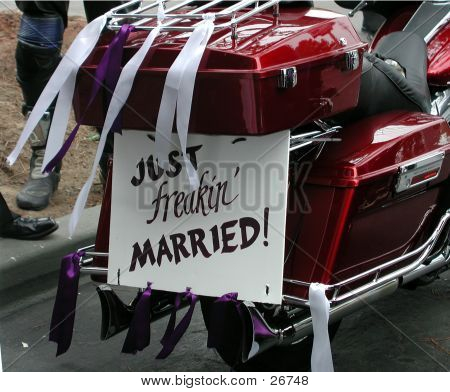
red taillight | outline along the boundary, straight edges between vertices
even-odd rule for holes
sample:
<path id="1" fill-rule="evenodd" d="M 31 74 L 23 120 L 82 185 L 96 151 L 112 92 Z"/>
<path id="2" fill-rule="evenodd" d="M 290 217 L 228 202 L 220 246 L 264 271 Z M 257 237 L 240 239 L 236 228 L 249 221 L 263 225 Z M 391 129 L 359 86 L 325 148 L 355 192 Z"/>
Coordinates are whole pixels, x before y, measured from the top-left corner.
<path id="1" fill-rule="evenodd" d="M 439 174 L 439 170 L 441 169 L 435 169 L 431 170 L 416 176 L 412 178 L 411 183 L 411 185 L 413 185 L 421 183 L 425 181 L 430 180 L 436 178 Z"/>

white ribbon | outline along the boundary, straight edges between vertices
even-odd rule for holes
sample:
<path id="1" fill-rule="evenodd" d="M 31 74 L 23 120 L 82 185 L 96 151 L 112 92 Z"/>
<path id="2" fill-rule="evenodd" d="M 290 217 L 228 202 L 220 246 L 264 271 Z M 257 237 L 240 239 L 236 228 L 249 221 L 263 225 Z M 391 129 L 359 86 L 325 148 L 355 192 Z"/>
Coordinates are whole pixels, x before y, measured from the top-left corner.
<path id="1" fill-rule="evenodd" d="M 107 17 L 103 15 L 97 18 L 84 27 L 75 39 L 60 62 L 57 68 L 46 85 L 34 107 L 27 121 L 23 131 L 14 149 L 8 157 L 7 161 L 11 166 L 16 161 L 23 147 L 42 117 L 58 94 L 58 97 L 48 138 L 43 168 L 59 150 L 63 144 L 67 125 L 72 103 L 76 77 L 79 68 L 90 54 L 95 46 L 106 23 Z"/>
<path id="2" fill-rule="evenodd" d="M 168 155 L 170 150 L 171 136 L 175 114 L 175 110 L 177 114 L 176 126 L 182 153 L 189 180 L 191 190 L 196 190 L 199 186 L 199 181 L 197 172 L 186 154 L 188 127 L 192 103 L 192 99 L 196 76 L 199 65 L 207 44 L 214 30 L 214 22 L 215 16 L 212 14 L 205 14 L 202 21 L 194 30 L 183 48 L 170 68 L 167 75 L 157 121 L 155 139 L 156 153 L 159 165 L 164 168 L 168 168 Z"/>
<path id="3" fill-rule="evenodd" d="M 309 301 L 312 320 L 314 337 L 311 359 L 311 370 L 314 372 L 334 372 L 328 328 L 330 305 L 325 293 L 325 285 L 318 283 L 311 283 L 309 290 Z"/>
<path id="4" fill-rule="evenodd" d="M 116 118 L 127 100 L 133 85 L 134 80 L 138 70 L 152 45 L 154 40 L 162 28 L 158 26 L 149 34 L 139 50 L 135 54 L 127 63 L 123 68 L 110 102 L 101 134 L 96 154 L 90 175 L 80 192 L 77 198 L 69 223 L 69 235 L 72 236 L 78 223 L 81 214 L 84 208 L 91 187 L 96 174 L 96 169 L 99 163 L 106 141 L 107 136 Z"/>
<path id="5" fill-rule="evenodd" d="M 2 358 L 1 351 L 1 344 L 0 346 L 0 372 L 3 372 Z"/>

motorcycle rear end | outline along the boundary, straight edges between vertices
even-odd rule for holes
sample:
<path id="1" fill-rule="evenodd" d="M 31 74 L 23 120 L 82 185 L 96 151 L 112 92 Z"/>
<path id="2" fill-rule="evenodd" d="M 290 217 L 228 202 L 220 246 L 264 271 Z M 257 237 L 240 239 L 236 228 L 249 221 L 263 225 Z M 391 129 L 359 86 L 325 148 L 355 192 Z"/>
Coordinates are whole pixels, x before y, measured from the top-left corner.
<path id="1" fill-rule="evenodd" d="M 397 75 L 406 89 L 427 86 L 427 76 L 399 59 L 391 59 L 380 49 L 379 57 L 372 59 L 365 54 L 367 47 L 360 39 L 346 16 L 297 4 L 287 7 L 274 1 L 256 5 L 246 1 L 234 16 L 243 17 L 242 21 L 215 31 L 197 75 L 189 132 L 203 134 L 263 135 L 290 128 L 289 168 L 282 305 L 243 302 L 238 313 L 234 307 L 221 306 L 224 331 L 214 346 L 225 361 L 235 369 L 295 370 L 306 364 L 298 358 L 309 359 L 312 342 L 312 322 L 308 292 L 311 282 L 323 283 L 330 304 L 329 327 L 331 337 L 335 334 L 342 318 L 398 289 L 433 282 L 450 264 L 449 232 L 450 228 L 450 132 L 448 112 L 441 108 L 432 114 L 430 96 L 409 97 L 385 75 L 379 76 L 378 61 L 394 60 L 407 75 Z M 102 314 L 101 338 L 106 339 L 128 328 L 136 303 L 124 304 L 107 283 L 113 164 L 110 160 L 95 246 L 84 248 L 86 255 L 80 260 L 81 272 L 89 274 L 98 285 Z M 174 29 L 158 42 L 151 58 L 139 72 L 128 103 L 134 110 L 123 110 L 123 128 L 148 131 L 148 123 L 155 124 L 166 72 L 186 39 Z M 78 76 L 74 111 L 79 118 L 87 105 L 90 77 L 105 46 L 100 44 L 83 66 L 87 72 Z M 172 313 L 175 293 L 156 291 L 151 310 L 153 321 Z M 105 116 L 104 97 L 99 97 L 83 119 L 87 125 L 101 126 Z M 216 298 L 203 296 L 201 302 L 206 328 L 210 329 L 212 315 L 218 311 Z M 148 32 L 137 28 L 125 46 L 125 59 L 129 58 Z M 436 66 L 431 70 L 433 80 L 440 80 L 439 97 L 448 93 L 449 75 L 444 68 L 437 76 Z M 151 25 L 151 20 L 138 16 L 146 10 L 138 8 L 135 12 L 141 26 Z M 413 86 L 406 84 L 413 71 L 421 81 Z M 111 18 L 115 24 L 123 22 L 120 7 Z M 262 326 L 266 333 L 258 335 L 255 325 Z M 149 87 L 155 94 L 143 101 Z M 221 97 L 228 105 L 218 105 L 216 97 Z M 176 12 L 190 12 L 193 8 L 185 7 Z M 204 9 L 218 13 L 221 8 Z M 247 348 L 249 340 L 258 344 Z M 386 38 L 384 49 L 391 44 Z"/>

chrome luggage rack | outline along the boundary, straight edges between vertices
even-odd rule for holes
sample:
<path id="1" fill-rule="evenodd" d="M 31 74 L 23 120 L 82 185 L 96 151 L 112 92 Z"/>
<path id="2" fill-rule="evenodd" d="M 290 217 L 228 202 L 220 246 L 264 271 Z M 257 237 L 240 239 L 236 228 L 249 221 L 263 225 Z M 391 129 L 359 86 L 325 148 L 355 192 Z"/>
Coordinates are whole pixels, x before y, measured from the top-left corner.
<path id="1" fill-rule="evenodd" d="M 215 18 L 218 22 L 214 27 L 215 31 L 225 28 L 231 29 L 233 39 L 237 38 L 237 28 L 238 24 L 267 9 L 273 7 L 274 23 L 279 15 L 279 0 L 269 0 L 265 2 L 261 2 L 256 0 L 242 0 L 227 6 L 227 0 L 216 0 L 206 1 L 201 5 L 195 4 L 199 1 L 191 0 L 185 0 L 178 3 L 168 4 L 168 0 L 161 0 L 165 9 L 165 16 L 164 20 L 161 24 L 161 30 L 170 31 L 191 32 L 209 11 L 216 6 L 223 7 L 220 11 L 214 14 Z M 154 1 L 149 4 L 144 5 L 142 0 L 134 0 L 111 9 L 106 15 L 109 19 L 107 28 L 111 30 L 119 30 L 122 24 L 131 20 L 137 20 L 131 23 L 137 30 L 153 30 L 157 25 L 158 11 L 159 1 Z M 199 22 L 193 24 L 192 26 L 180 25 L 180 23 L 187 20 L 198 20 Z M 174 13 L 176 12 L 187 11 L 180 13 Z"/>

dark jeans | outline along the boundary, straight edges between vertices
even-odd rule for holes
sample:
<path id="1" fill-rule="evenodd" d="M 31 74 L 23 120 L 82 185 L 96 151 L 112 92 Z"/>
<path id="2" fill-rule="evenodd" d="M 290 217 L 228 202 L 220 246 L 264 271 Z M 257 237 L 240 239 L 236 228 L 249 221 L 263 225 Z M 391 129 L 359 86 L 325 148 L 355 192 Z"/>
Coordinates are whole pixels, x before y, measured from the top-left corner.
<path id="1" fill-rule="evenodd" d="M 49 17 L 60 16 L 63 20 L 65 28 L 67 25 L 67 14 L 69 6 L 69 1 L 16 1 L 17 7 L 25 14 L 38 17 Z M 123 1 L 84 1 L 84 6 L 86 15 L 88 22 L 105 13 L 115 6 L 120 5 Z"/>
<path id="2" fill-rule="evenodd" d="M 70 1 L 16 1 L 18 8 L 23 12 L 16 50 L 16 58 L 17 80 L 22 89 L 24 104 L 22 110 L 24 115 L 32 109 L 53 73 L 57 67 L 61 58 L 60 51 L 64 29 L 67 25 L 67 15 Z M 88 22 L 105 13 L 115 6 L 120 5 L 123 1 L 84 1 L 85 11 Z M 112 151 L 112 137 L 110 137 L 100 166 L 105 171 L 107 158 Z M 52 114 L 54 104 L 48 110 Z"/>
<path id="3" fill-rule="evenodd" d="M 22 89 L 25 104 L 24 112 L 30 110 L 36 102 L 49 79 L 60 62 L 60 49 L 64 29 L 67 25 L 67 13 L 70 1 L 16 1 L 17 6 L 24 13 L 18 36 L 18 42 L 16 50 L 16 57 L 17 79 Z M 120 1 L 84 1 L 84 6 L 88 22 L 121 3 Z"/>

